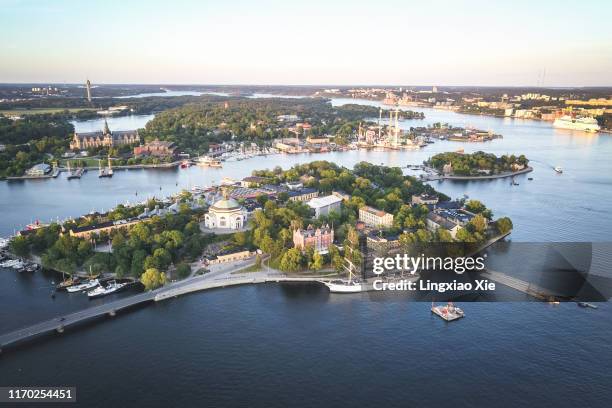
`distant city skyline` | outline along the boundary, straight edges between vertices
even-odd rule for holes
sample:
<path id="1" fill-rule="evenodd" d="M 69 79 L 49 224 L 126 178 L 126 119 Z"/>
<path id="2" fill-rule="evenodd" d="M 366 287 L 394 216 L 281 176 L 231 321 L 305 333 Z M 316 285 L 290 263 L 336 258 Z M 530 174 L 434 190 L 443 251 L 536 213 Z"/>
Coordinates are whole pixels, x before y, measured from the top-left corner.
<path id="1" fill-rule="evenodd" d="M 612 3 L 605 1 L 585 1 L 577 7 L 570 2 L 550 1 L 531 2 L 441 1 L 429 3 L 387 0 L 377 2 L 316 0 L 307 2 L 264 0 L 256 2 L 238 1 L 215 2 L 177 1 L 171 3 L 159 1 L 136 2 L 63 0 L 55 2 L 0 0 L 0 53 L 3 61 L 0 67 L 0 83 L 84 83 L 88 78 L 95 84 L 203 84 L 304 85 L 527 86 L 559 87 L 612 86 L 612 29 L 607 17 L 612 13 Z"/>

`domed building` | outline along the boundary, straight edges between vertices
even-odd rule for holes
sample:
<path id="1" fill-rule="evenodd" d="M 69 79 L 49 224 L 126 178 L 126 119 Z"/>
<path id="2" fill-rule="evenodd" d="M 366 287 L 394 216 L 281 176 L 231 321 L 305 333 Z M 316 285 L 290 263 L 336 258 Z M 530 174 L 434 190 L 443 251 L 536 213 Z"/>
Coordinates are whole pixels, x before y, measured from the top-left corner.
<path id="1" fill-rule="evenodd" d="M 208 212 L 205 216 L 205 227 L 211 229 L 241 229 L 246 226 L 247 218 L 247 210 L 243 207 L 234 199 L 225 194 L 223 199 L 217 201 L 210 207 Z"/>

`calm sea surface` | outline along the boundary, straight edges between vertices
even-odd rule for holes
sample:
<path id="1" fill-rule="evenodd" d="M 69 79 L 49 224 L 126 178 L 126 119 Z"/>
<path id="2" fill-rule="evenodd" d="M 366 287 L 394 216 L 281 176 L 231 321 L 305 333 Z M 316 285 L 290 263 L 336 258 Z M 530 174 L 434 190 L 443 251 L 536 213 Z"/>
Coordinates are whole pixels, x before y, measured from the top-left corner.
<path id="1" fill-rule="evenodd" d="M 449 325 L 430 315 L 429 305 L 395 297 L 373 301 L 366 295 L 333 296 L 319 286 L 269 285 L 214 290 L 184 297 L 128 312 L 117 317 L 6 353 L 0 357 L 0 385 L 77 385 L 79 401 L 89 406 L 129 405 L 168 406 L 356 406 L 360 405 L 425 406 L 612 406 L 612 394 L 609 384 L 612 355 L 612 314 L 609 304 L 601 304 L 598 310 L 582 309 L 573 304 L 550 305 L 537 302 L 463 304 L 467 318 Z M 398 166 L 420 163 L 435 153 L 456 150 L 525 154 L 530 160 L 535 172 L 515 178 L 519 185 L 510 187 L 508 179 L 480 182 L 434 182 L 433 187 L 453 197 L 466 195 L 484 201 L 497 216 L 508 215 L 515 224 L 512 241 L 610 241 L 612 217 L 608 216 L 612 194 L 612 135 L 555 130 L 549 123 L 466 115 L 430 109 L 412 108 L 425 111 L 426 119 L 402 122 L 404 128 L 438 122 L 489 129 L 504 136 L 502 140 L 476 144 L 440 141 L 417 152 L 352 152 L 285 156 L 277 155 L 224 164 L 223 170 L 198 168 L 156 171 L 117 171 L 112 179 L 100 179 L 92 172 L 78 180 L 58 179 L 0 184 L 0 235 L 6 236 L 30 221 L 71 218 L 90 211 L 107 209 L 119 203 L 141 201 L 150 196 L 165 196 L 182 189 L 219 182 L 222 177 L 242 178 L 255 170 L 325 159 L 349 167 L 361 161 Z M 93 304 L 81 295 L 58 294 L 54 300 L 49 297 L 52 275 L 21 276 L 11 270 L 1 270 L 0 281 L 0 333 Z M 134 116 L 109 120 L 111 130 L 141 128 L 151 116 Z M 100 120 L 77 123 L 78 131 L 102 129 Z M 554 173 L 553 166 L 563 166 L 564 174 Z M 356 101 L 336 99 L 334 105 Z"/>

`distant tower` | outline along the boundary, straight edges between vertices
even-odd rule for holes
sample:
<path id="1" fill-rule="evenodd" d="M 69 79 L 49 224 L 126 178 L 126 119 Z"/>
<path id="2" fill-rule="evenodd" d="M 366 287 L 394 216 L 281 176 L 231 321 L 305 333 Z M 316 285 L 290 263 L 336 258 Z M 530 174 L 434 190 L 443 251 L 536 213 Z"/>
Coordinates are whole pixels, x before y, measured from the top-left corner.
<path id="1" fill-rule="evenodd" d="M 104 124 L 103 134 L 106 135 L 110 134 L 110 132 L 106 118 Z"/>
<path id="2" fill-rule="evenodd" d="M 91 90 L 91 83 L 89 79 L 87 79 L 86 84 L 86 89 L 88 103 L 92 101 Z"/>
<path id="3" fill-rule="evenodd" d="M 438 91 L 437 86 L 433 86 L 432 89 L 432 93 L 437 93 Z"/>

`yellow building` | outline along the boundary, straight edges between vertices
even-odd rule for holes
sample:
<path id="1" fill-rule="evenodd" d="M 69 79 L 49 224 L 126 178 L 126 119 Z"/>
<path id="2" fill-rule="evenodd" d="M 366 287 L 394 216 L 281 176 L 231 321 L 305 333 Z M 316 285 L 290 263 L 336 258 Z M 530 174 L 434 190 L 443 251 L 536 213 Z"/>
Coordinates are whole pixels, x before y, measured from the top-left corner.
<path id="1" fill-rule="evenodd" d="M 367 225 L 373 227 L 377 227 L 388 228 L 392 226 L 393 222 L 393 215 L 369 206 L 364 206 L 359 209 L 359 220 L 363 222 Z"/>

